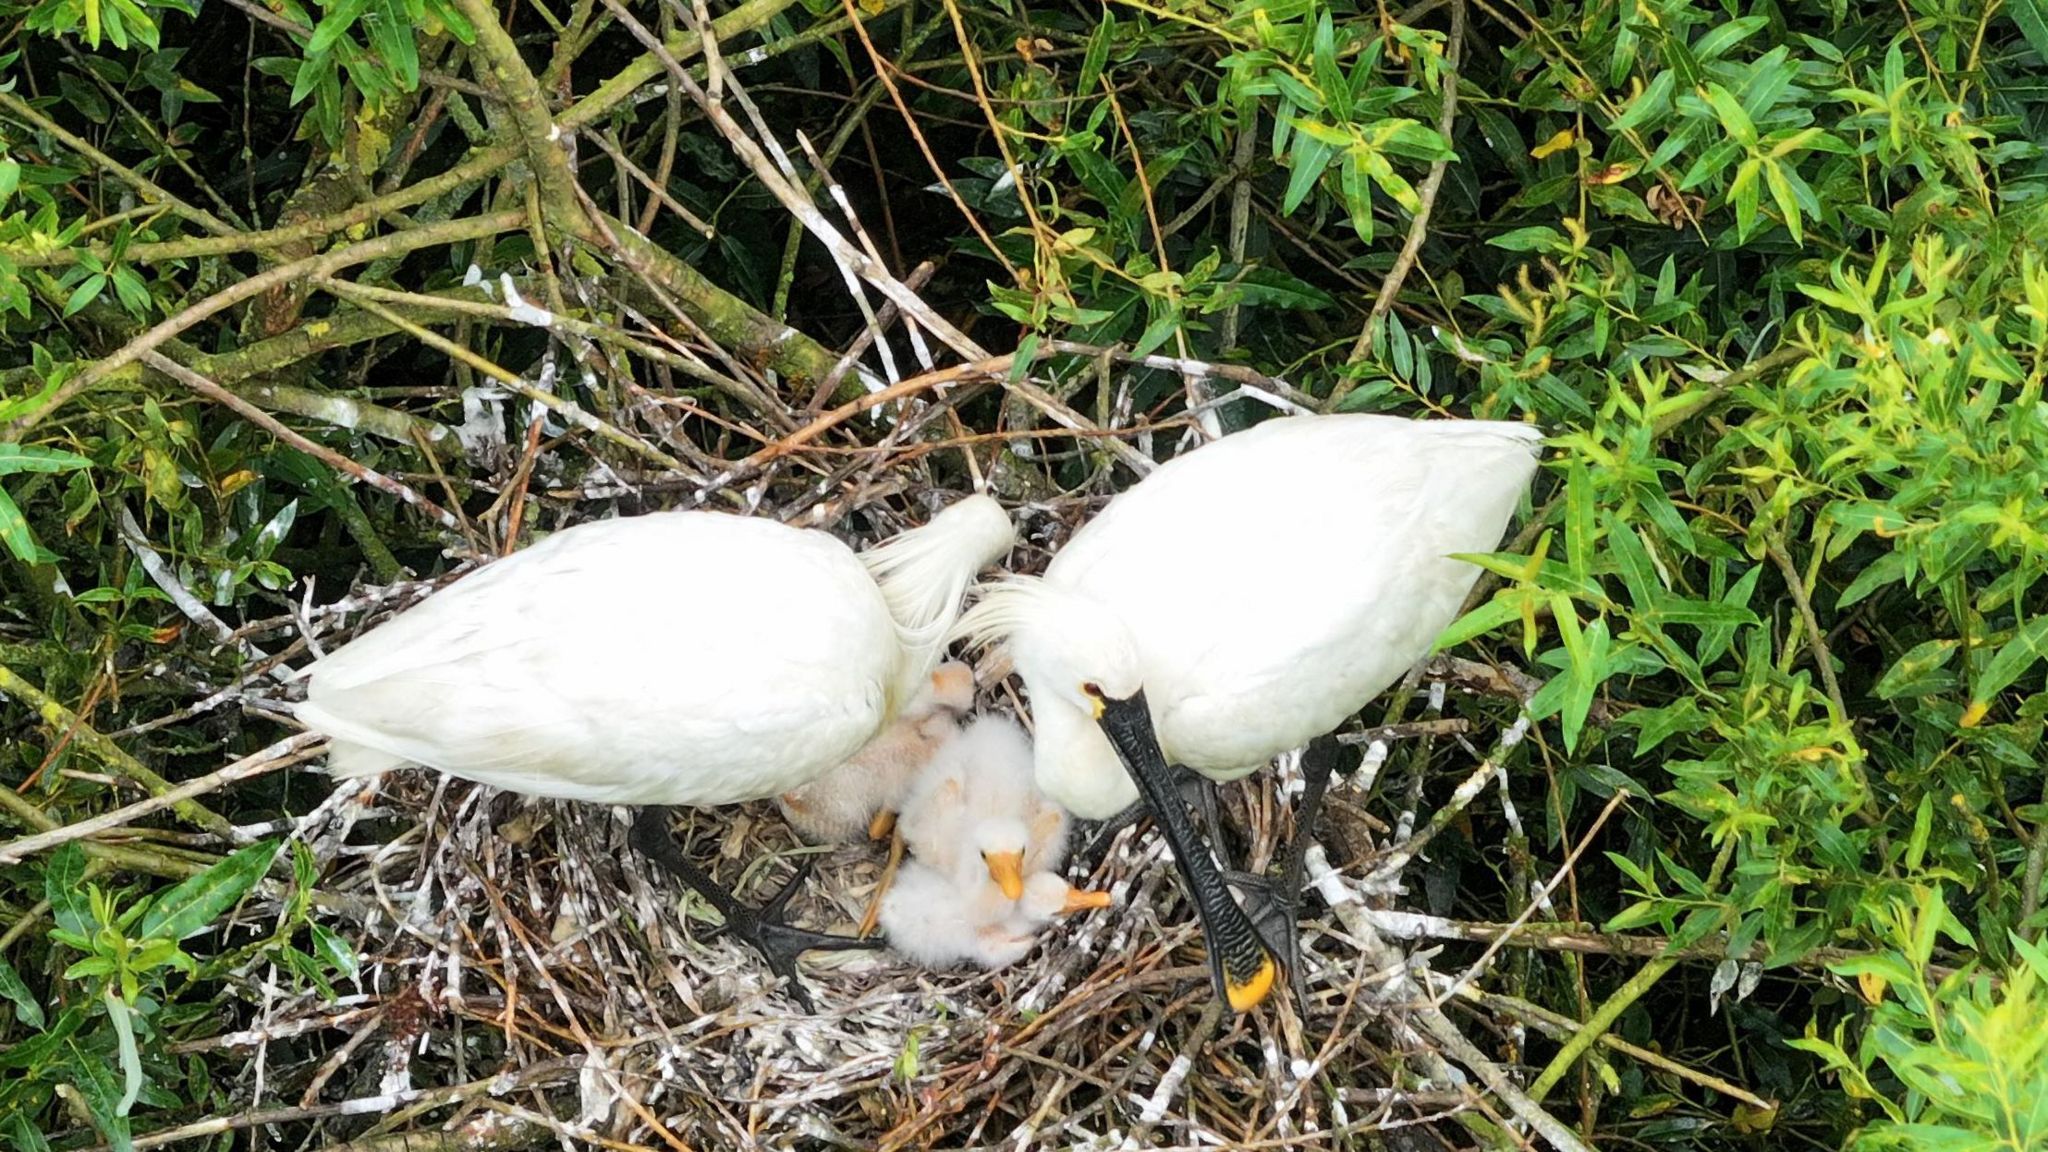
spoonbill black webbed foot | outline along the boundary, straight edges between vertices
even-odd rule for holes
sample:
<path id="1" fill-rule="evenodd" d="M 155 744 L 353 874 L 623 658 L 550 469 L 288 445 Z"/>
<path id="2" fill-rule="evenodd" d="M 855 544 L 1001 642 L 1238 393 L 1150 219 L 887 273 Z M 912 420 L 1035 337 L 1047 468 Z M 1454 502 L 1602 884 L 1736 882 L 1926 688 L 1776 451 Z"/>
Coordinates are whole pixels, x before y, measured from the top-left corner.
<path id="1" fill-rule="evenodd" d="M 795 961 L 801 953 L 817 950 L 879 950 L 885 942 L 821 933 L 787 925 L 784 914 L 788 903 L 809 875 L 816 861 L 807 857 L 777 894 L 757 909 L 745 905 L 682 852 L 669 830 L 664 807 L 642 807 L 630 832 L 632 847 L 643 856 L 675 874 L 701 895 L 723 916 L 722 931 L 747 943 L 763 955 L 772 971 L 786 982 L 793 997 L 806 1013 L 816 1013 L 815 1005 L 799 978 Z"/>

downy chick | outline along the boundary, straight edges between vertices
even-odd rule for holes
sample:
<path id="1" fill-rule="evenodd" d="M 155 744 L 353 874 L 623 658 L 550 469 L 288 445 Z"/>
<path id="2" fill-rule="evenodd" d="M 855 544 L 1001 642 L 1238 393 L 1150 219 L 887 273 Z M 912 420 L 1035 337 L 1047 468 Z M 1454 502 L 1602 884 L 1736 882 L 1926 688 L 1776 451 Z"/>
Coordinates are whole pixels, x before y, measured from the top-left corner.
<path id="1" fill-rule="evenodd" d="M 1026 876 L 1039 872 L 1057 872 L 1065 857 L 1068 815 L 1038 790 L 1032 772 L 1032 750 L 1029 738 L 1014 720 L 993 714 L 976 717 L 936 751 L 912 783 L 901 809 L 901 833 L 910 851 L 922 864 L 947 877 L 966 876 L 962 868 L 972 860 L 1012 901 L 1022 898 Z"/>
<path id="2" fill-rule="evenodd" d="M 1027 955 L 1038 940 L 1040 929 L 1054 917 L 1109 904 L 1109 894 L 1075 889 L 1054 872 L 1040 872 L 1028 878 L 1021 900 L 1003 898 L 997 886 L 982 877 L 948 877 L 914 860 L 905 864 L 881 907 L 880 920 L 891 946 L 908 958 L 936 969 L 967 962 L 988 970 L 1004 968 Z"/>
<path id="3" fill-rule="evenodd" d="M 936 668 L 926 686 L 886 729 L 851 758 L 803 787 L 781 794 L 776 802 L 783 815 L 805 840 L 814 843 L 842 843 L 887 835 L 890 819 L 917 774 L 957 729 L 957 717 L 972 708 L 974 685 L 972 669 L 964 663 L 948 662 Z"/>

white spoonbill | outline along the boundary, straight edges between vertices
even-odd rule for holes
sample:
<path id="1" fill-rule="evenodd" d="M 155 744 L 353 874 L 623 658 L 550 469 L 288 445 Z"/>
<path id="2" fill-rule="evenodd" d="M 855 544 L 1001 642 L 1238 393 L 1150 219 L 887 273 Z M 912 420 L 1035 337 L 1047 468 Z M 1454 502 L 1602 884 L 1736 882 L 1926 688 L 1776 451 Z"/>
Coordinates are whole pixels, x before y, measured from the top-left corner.
<path id="1" fill-rule="evenodd" d="M 978 645 L 1004 641 L 1025 683 L 1036 726 L 1035 775 L 1040 788 L 1079 817 L 1105 819 L 1142 797 L 1166 834 L 1203 920 L 1218 988 L 1235 1010 L 1248 1010 L 1269 994 L 1275 960 L 1227 889 L 1218 867 L 1189 821 L 1168 774 L 1171 759 L 1215 780 L 1234 780 L 1339 725 L 1422 658 L 1459 609 L 1481 570 L 1451 556 L 1496 548 L 1534 473 L 1542 433 L 1528 424 L 1341 414 L 1273 419 L 1177 457 L 1117 497 L 1060 550 L 1040 579 L 1015 578 L 986 588 L 956 629 Z"/>
<path id="2" fill-rule="evenodd" d="M 827 532 L 703 510 L 664 512 L 570 527 L 453 585 L 312 665 L 299 719 L 331 738 L 330 772 L 359 777 L 410 763 L 528 795 L 641 807 L 631 839 L 641 853 L 676 872 L 723 914 L 728 931 L 758 948 L 808 1008 L 793 958 L 809 949 L 875 946 L 789 927 L 779 914 L 796 881 L 761 909 L 744 906 L 677 850 L 661 807 L 729 804 L 772 797 L 799 787 L 860 751 L 918 694 L 935 667 L 967 584 L 1013 545 L 1013 525 L 995 500 L 977 495 L 960 500 L 920 527 L 859 555 Z"/>

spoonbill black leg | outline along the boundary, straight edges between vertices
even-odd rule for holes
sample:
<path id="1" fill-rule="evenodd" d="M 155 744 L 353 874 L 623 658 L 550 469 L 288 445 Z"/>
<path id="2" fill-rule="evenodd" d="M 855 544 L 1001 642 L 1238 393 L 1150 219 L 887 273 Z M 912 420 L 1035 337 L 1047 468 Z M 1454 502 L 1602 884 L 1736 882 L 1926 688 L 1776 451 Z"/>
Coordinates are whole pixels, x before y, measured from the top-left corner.
<path id="1" fill-rule="evenodd" d="M 1202 830 L 1234 883 L 1239 874 L 1231 872 L 1226 851 L 1220 838 L 1220 819 L 1216 808 L 1213 782 L 1185 768 L 1174 768 L 1174 777 L 1179 793 L 1185 801 L 1196 808 L 1204 826 Z M 1118 833 L 1150 814 L 1150 808 L 1141 800 L 1096 825 L 1094 834 L 1083 851 L 1076 854 L 1076 858 L 1091 867 L 1101 864 L 1111 842 Z"/>
<path id="2" fill-rule="evenodd" d="M 1230 883 L 1247 894 L 1247 912 L 1269 948 L 1280 957 L 1298 1006 L 1305 1019 L 1308 1011 L 1307 991 L 1299 933 L 1306 850 L 1313 838 L 1315 824 L 1332 775 L 1343 756 L 1343 747 L 1332 734 L 1313 740 L 1303 754 L 1304 794 L 1296 810 L 1294 834 L 1289 844 L 1285 866 L 1277 878 L 1231 870 L 1226 873 Z"/>
<path id="3" fill-rule="evenodd" d="M 1094 833 L 1083 850 L 1076 854 L 1076 859 L 1090 869 L 1099 866 L 1105 858 L 1110 845 L 1119 832 L 1133 825 L 1149 814 L 1149 807 L 1141 800 L 1113 816 L 1096 823 Z"/>
<path id="4" fill-rule="evenodd" d="M 646 858 L 677 875 L 717 909 L 725 921 L 722 930 L 749 944 L 765 957 L 771 970 L 786 981 L 793 997 L 806 1012 L 815 1013 L 815 1005 L 799 979 L 795 962 L 800 953 L 816 950 L 877 950 L 885 945 L 881 939 L 862 939 L 815 932 L 788 925 L 783 917 L 788 902 L 808 876 L 815 861 L 808 857 L 782 889 L 759 909 L 748 907 L 681 851 L 669 830 L 666 807 L 643 807 L 637 815 L 630 837 L 633 848 Z"/>

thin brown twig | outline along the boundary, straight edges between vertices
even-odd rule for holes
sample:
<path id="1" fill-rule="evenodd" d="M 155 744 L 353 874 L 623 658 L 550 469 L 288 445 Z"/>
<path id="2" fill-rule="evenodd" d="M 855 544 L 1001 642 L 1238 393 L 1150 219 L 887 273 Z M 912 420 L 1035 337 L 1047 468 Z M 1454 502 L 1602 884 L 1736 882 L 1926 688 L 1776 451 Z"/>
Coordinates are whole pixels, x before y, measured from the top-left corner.
<path id="1" fill-rule="evenodd" d="M 309 258 L 274 267 L 213 294 L 163 320 L 69 380 L 38 407 L 0 430 L 0 442 L 15 441 L 77 396 L 208 317 L 294 280 L 327 275 L 343 268 L 425 248 L 481 238 L 516 229 L 523 224 L 523 212 L 510 211 L 430 225 L 353 244 Z"/>
<path id="2" fill-rule="evenodd" d="M 865 49 L 878 78 L 888 93 L 933 174 L 991 256 L 1002 264 L 1014 283 L 1022 283 L 1022 275 L 961 196 L 948 175 L 947 166 L 938 159 L 893 79 L 897 71 L 896 65 L 881 54 L 868 33 L 853 0 L 842 0 L 853 30 Z"/>
<path id="3" fill-rule="evenodd" d="M 342 473 L 419 509 L 447 529 L 459 531 L 461 526 L 454 516 L 429 498 L 399 481 L 304 436 L 233 392 L 157 352 L 145 350 L 140 357 L 148 366 L 173 378 L 200 395 L 225 407 L 299 450 L 315 457 Z"/>
<path id="4" fill-rule="evenodd" d="M 239 759 L 219 770 L 180 784 L 160 794 L 113 811 L 51 830 L 0 844 L 0 866 L 17 863 L 31 855 L 105 832 L 242 780 L 304 762 L 324 750 L 325 738 L 315 733 L 299 733 Z"/>

